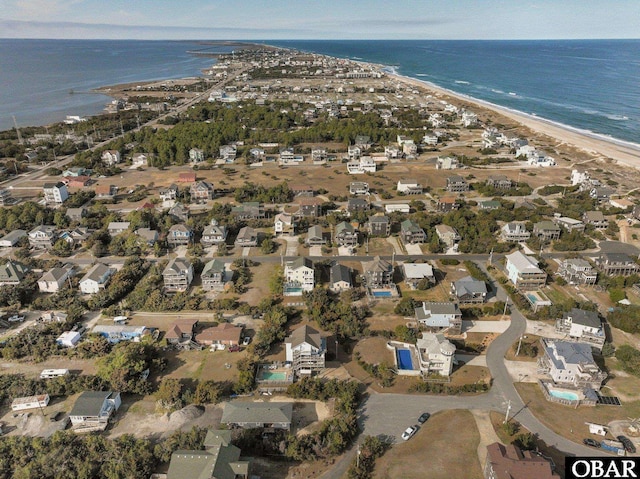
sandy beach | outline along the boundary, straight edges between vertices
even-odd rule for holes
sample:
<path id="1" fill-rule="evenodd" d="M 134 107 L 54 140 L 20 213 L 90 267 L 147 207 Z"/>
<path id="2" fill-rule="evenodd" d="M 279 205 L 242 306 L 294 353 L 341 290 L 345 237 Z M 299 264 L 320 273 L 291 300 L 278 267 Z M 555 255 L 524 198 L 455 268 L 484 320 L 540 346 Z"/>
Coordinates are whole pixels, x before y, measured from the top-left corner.
<path id="1" fill-rule="evenodd" d="M 442 88 L 427 82 L 400 75 L 386 72 L 388 76 L 417 87 L 431 91 L 435 94 L 447 96 L 476 106 L 482 109 L 488 109 L 519 123 L 533 131 L 543 134 L 555 139 L 561 143 L 580 149 L 600 160 L 613 160 L 623 165 L 640 169 L 640 147 L 611 138 L 607 139 L 600 136 L 557 124 L 545 119 L 522 113 Z"/>

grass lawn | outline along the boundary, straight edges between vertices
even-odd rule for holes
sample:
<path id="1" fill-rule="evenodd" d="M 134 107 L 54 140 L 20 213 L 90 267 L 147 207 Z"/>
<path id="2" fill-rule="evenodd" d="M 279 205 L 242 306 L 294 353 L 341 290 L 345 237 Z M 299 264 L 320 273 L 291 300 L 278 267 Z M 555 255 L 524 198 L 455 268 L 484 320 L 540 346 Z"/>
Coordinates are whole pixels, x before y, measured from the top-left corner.
<path id="1" fill-rule="evenodd" d="M 527 334 L 527 339 L 522 339 L 522 345 L 527 345 L 533 346 L 537 348 L 537 353 L 535 357 L 526 356 L 522 352 L 522 346 L 521 347 L 521 353 L 517 356 L 515 354 L 517 350 L 518 346 L 519 340 L 515 341 L 506 353 L 505 355 L 505 359 L 514 361 L 518 361 L 533 362 L 537 361 L 539 357 L 543 356 L 544 352 L 540 343 L 540 336 L 535 335 L 531 334 Z"/>
<path id="2" fill-rule="evenodd" d="M 480 439 L 475 420 L 469 411 L 461 410 L 450 410 L 434 414 L 409 441 L 397 444 L 381 458 L 377 460 L 373 476 L 376 479 L 422 479 L 426 477 L 430 479 L 448 479 L 453 478 L 478 479 L 483 477 L 477 454 L 477 449 Z"/>
<path id="3" fill-rule="evenodd" d="M 207 349 L 200 351 L 181 351 L 179 352 L 171 351 L 167 353 L 166 358 L 168 362 L 168 366 L 163 377 L 167 377 L 203 381 L 203 380 L 228 381 L 233 381 L 237 380 L 238 372 L 236 365 L 237 361 L 244 357 L 246 353 L 244 351 L 238 352 L 228 352 L 227 350 L 211 352 Z"/>
<path id="4" fill-rule="evenodd" d="M 538 385 L 531 383 L 514 383 L 515 386 L 524 402 L 534 415 L 545 425 L 558 434 L 576 442 L 581 442 L 584 437 L 589 437 L 588 429 L 584 422 L 591 422 L 601 424 L 607 424 L 613 420 L 624 420 L 630 417 L 640 417 L 640 401 L 624 402 L 621 407 L 605 406 L 588 407 L 583 406 L 576 409 L 547 401 L 544 397 Z"/>

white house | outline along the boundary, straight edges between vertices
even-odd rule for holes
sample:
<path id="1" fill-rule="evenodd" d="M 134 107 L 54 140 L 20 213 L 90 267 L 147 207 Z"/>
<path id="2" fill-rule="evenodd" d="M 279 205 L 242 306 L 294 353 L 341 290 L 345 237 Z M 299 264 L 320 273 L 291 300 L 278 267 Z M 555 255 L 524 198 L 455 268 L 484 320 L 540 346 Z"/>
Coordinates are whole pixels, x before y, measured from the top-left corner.
<path id="1" fill-rule="evenodd" d="M 455 169 L 459 167 L 458 159 L 454 157 L 438 157 L 436 161 L 436 168 L 439 169 Z"/>
<path id="2" fill-rule="evenodd" d="M 284 269 L 284 277 L 285 281 L 284 288 L 284 296 L 301 296 L 304 291 L 312 291 L 315 286 L 315 273 L 312 262 L 309 258 L 300 257 L 295 260 L 287 262 Z"/>
<path id="3" fill-rule="evenodd" d="M 69 196 L 66 184 L 62 182 L 58 182 L 56 183 L 45 183 L 43 186 L 44 199 L 47 204 L 62 204 Z"/>
<path id="4" fill-rule="evenodd" d="M 416 344 L 421 372 L 426 375 L 433 374 L 438 374 L 446 377 L 450 376 L 453 369 L 453 365 L 456 348 L 450 341 L 445 338 L 443 334 L 426 333 L 422 333 L 422 338 L 417 340 Z"/>
<path id="5" fill-rule="evenodd" d="M 281 234 L 295 235 L 295 220 L 294 216 L 288 213 L 284 212 L 275 216 L 274 223 L 274 231 L 276 235 Z"/>
<path id="6" fill-rule="evenodd" d="M 415 309 L 415 313 L 416 321 L 429 328 L 441 331 L 447 330 L 451 334 L 458 334 L 461 332 L 462 320 L 462 314 L 457 303 L 451 302 L 423 302 L 422 306 Z"/>
<path id="7" fill-rule="evenodd" d="M 86 273 L 80 281 L 79 286 L 82 293 L 87 294 L 95 294 L 106 287 L 110 278 L 116 270 L 109 267 L 102 263 L 97 263 L 96 265 L 92 266 L 90 270 Z"/>
<path id="8" fill-rule="evenodd" d="M 101 158 L 104 164 L 108 166 L 112 166 L 121 162 L 121 157 L 120 152 L 116 150 L 105 150 L 102 154 Z"/>
<path id="9" fill-rule="evenodd" d="M 63 347 L 72 348 L 76 346 L 79 341 L 81 337 L 80 333 L 76 331 L 64 331 L 56 340 L 57 344 Z"/>
<path id="10" fill-rule="evenodd" d="M 507 275 L 516 288 L 526 291 L 539 289 L 546 284 L 547 274 L 538 267 L 538 262 L 534 257 L 525 255 L 519 251 L 506 255 L 506 267 Z"/>
<path id="11" fill-rule="evenodd" d="M 135 168 L 146 166 L 148 165 L 148 162 L 151 156 L 151 154 L 147 153 L 137 153 L 132 156 L 132 167 Z"/>
<path id="12" fill-rule="evenodd" d="M 308 375 L 320 371 L 325 368 L 326 340 L 318 331 L 307 325 L 304 325 L 294 330 L 289 337 L 285 338 L 286 361 L 291 364 L 293 371 L 299 375 Z"/>
<path id="13" fill-rule="evenodd" d="M 435 283 L 436 281 L 434 274 L 433 267 L 427 263 L 403 263 L 402 268 L 404 274 L 405 282 L 415 288 L 422 280 L 426 279 L 430 283 Z"/>
<path id="14" fill-rule="evenodd" d="M 597 312 L 593 311 L 588 311 L 576 308 L 572 308 L 569 312 L 564 313 L 563 318 L 556 320 L 556 330 L 567 334 L 571 339 L 588 344 L 600 352 L 606 339 L 602 324 Z"/>
<path id="15" fill-rule="evenodd" d="M 544 355 L 539 362 L 539 370 L 545 371 L 556 384 L 571 386 L 578 388 L 589 387 L 597 392 L 608 375 L 599 369 L 593 358 L 591 346 L 587 344 L 542 338 L 542 343 Z"/>
<path id="16" fill-rule="evenodd" d="M 423 190 L 422 185 L 418 181 L 411 179 L 400 179 L 397 184 L 397 192 L 410 195 L 415 194 L 422 194 Z"/>
<path id="17" fill-rule="evenodd" d="M 102 391 L 84 391 L 78 398 L 75 403 L 73 408 L 69 414 L 73 429 L 92 428 L 105 429 L 110 418 L 119 408 L 121 404 L 120 392 Z"/>
<path id="18" fill-rule="evenodd" d="M 44 394 L 35 396 L 15 398 L 12 402 L 11 407 L 13 411 L 18 411 L 45 407 L 49 404 L 50 398 L 48 394 Z"/>
<path id="19" fill-rule="evenodd" d="M 572 186 L 576 186 L 590 181 L 590 175 L 588 171 L 581 171 L 574 168 L 571 173 L 570 180 Z"/>
<path id="20" fill-rule="evenodd" d="M 347 164 L 347 169 L 349 174 L 363 174 L 367 172 L 376 173 L 376 164 L 372 157 L 366 156 L 356 161 L 349 161 Z"/>
<path id="21" fill-rule="evenodd" d="M 527 241 L 530 237 L 531 233 L 527 231 L 524 223 L 511 222 L 505 224 L 501 229 L 501 236 L 503 240 L 508 241 L 517 241 L 515 242 Z"/>
<path id="22" fill-rule="evenodd" d="M 469 111 L 464 111 L 462 114 L 462 122 L 463 126 L 467 128 L 470 127 L 475 126 L 478 122 L 478 118 L 477 114 L 474 113 Z"/>
<path id="23" fill-rule="evenodd" d="M 38 281 L 38 287 L 41 293 L 57 293 L 63 286 L 68 279 L 73 275 L 74 271 L 73 267 L 64 267 L 60 268 L 53 268 L 47 272 L 46 271 Z"/>

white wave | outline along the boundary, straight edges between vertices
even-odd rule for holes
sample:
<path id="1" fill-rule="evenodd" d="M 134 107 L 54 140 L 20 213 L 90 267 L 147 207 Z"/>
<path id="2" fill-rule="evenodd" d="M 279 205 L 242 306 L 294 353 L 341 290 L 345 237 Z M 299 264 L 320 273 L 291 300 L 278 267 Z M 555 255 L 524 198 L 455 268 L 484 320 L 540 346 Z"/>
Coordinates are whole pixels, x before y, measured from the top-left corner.
<path id="1" fill-rule="evenodd" d="M 626 121 L 630 119 L 626 116 L 622 115 L 605 115 L 608 119 L 616 121 Z"/>
<path id="2" fill-rule="evenodd" d="M 455 80 L 455 83 L 459 84 L 463 84 L 468 85 L 470 84 L 470 82 L 461 80 Z"/>
<path id="3" fill-rule="evenodd" d="M 509 92 L 508 95 L 512 96 L 516 96 L 518 95 L 514 92 Z"/>
<path id="4" fill-rule="evenodd" d="M 491 89 L 492 92 L 500 94 L 504 94 L 504 91 L 496 89 Z"/>
<path id="5" fill-rule="evenodd" d="M 417 73 L 416 76 L 422 77 L 426 77 L 430 75 L 422 73 Z"/>

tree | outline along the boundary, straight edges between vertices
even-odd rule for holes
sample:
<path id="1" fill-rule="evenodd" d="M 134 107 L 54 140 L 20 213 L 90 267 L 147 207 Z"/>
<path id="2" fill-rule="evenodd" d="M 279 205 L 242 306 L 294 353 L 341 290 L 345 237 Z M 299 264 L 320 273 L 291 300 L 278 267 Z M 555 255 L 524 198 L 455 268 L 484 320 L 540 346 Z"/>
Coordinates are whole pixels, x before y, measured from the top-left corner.
<path id="1" fill-rule="evenodd" d="M 220 385 L 216 382 L 212 380 L 206 380 L 204 381 L 200 381 L 197 386 L 194 395 L 194 403 L 199 405 L 206 404 L 216 404 L 219 400 L 222 393 Z"/>
<path id="2" fill-rule="evenodd" d="M 269 282 L 269 288 L 270 292 L 274 295 L 283 295 L 284 279 L 284 272 L 282 267 L 276 267 L 273 272 Z"/>
<path id="3" fill-rule="evenodd" d="M 272 253 L 275 249 L 275 242 L 270 238 L 265 238 L 261 243 L 261 252 L 264 254 L 268 254 Z"/>
<path id="4" fill-rule="evenodd" d="M 415 312 L 415 308 L 417 308 L 419 304 L 411 297 L 403 297 L 394 309 L 394 313 L 404 316 L 414 316 Z"/>
<path id="5" fill-rule="evenodd" d="M 155 350 L 152 346 L 141 343 L 129 342 L 119 342 L 108 355 L 98 360 L 97 365 L 97 376 L 109 382 L 114 390 L 121 392 L 128 392 L 140 394 L 147 394 L 150 389 L 150 385 L 142 376 L 143 372 L 150 368 L 155 354 Z"/>
<path id="6" fill-rule="evenodd" d="M 164 410 L 171 411 L 182 408 L 183 404 L 182 396 L 183 390 L 183 385 L 179 379 L 171 378 L 164 378 L 160 383 L 156 395 L 160 408 Z"/>

